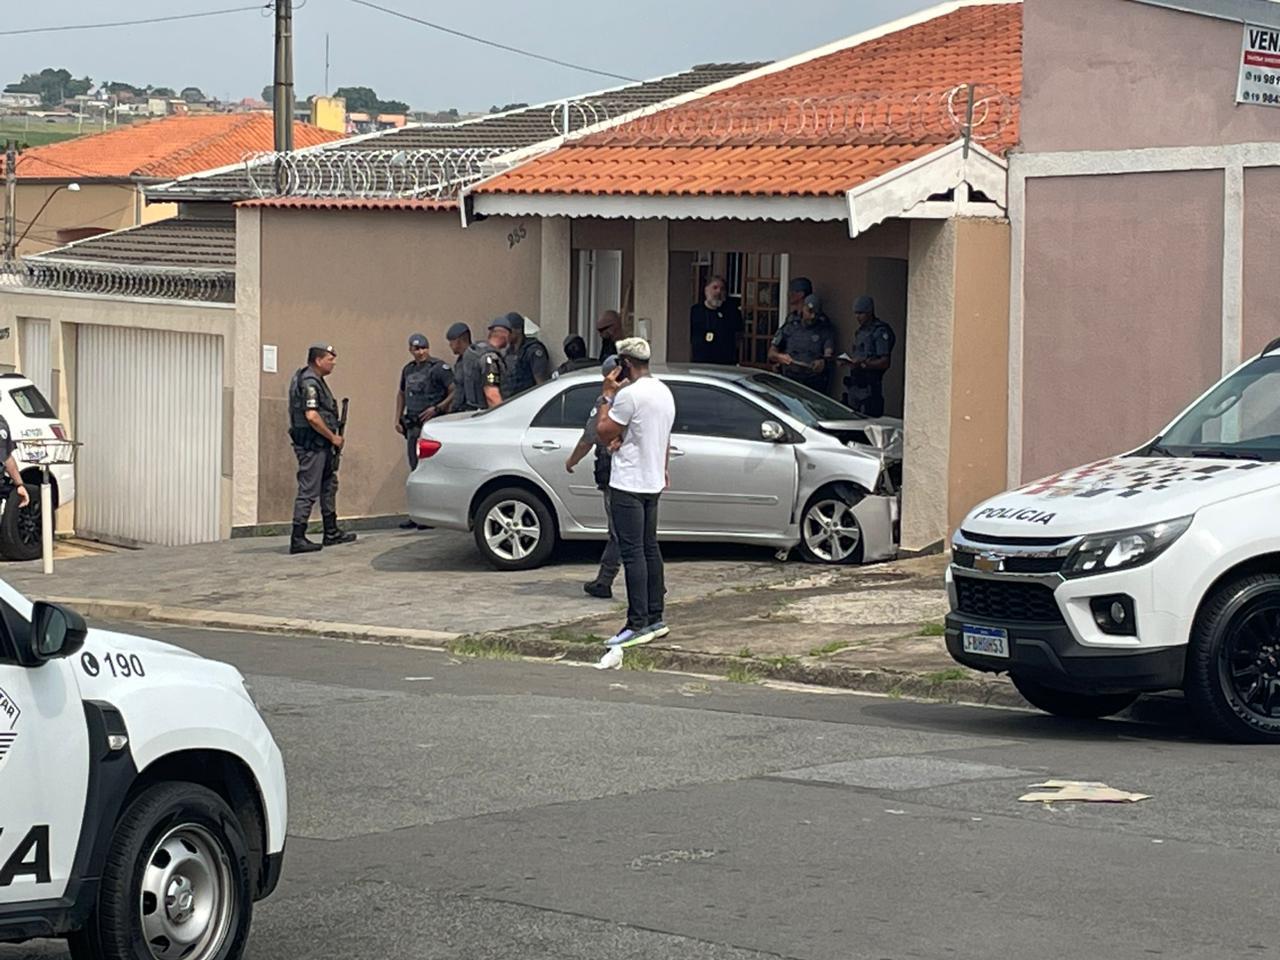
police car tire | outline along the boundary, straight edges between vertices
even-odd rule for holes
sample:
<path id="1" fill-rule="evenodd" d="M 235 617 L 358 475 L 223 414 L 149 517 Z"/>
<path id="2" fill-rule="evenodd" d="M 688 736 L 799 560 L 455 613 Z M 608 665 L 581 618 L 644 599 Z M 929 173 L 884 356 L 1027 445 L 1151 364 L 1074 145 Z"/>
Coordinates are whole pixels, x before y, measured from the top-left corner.
<path id="1" fill-rule="evenodd" d="M 511 571 L 534 569 L 543 565 L 550 559 L 555 547 L 557 536 L 554 518 L 550 509 L 540 496 L 524 488 L 510 487 L 494 491 L 481 502 L 474 516 L 473 527 L 474 538 L 478 549 L 484 558 L 498 570 Z M 536 545 L 523 559 L 509 560 L 496 554 L 490 549 L 485 537 L 484 520 L 495 505 L 506 500 L 519 502 L 528 506 L 537 516 L 541 535 Z"/>
<path id="2" fill-rule="evenodd" d="M 39 540 L 33 543 L 24 543 L 20 534 L 18 496 L 16 487 L 10 491 L 3 515 L 0 519 L 0 554 L 4 559 L 16 561 L 28 561 L 38 559 L 42 556 L 42 546 Z M 41 494 L 39 484 L 25 484 L 32 505 L 38 510 Z"/>
<path id="3" fill-rule="evenodd" d="M 1240 626 L 1239 615 L 1255 602 L 1280 596 L 1280 575 L 1262 573 L 1238 577 L 1220 587 L 1203 602 L 1191 631 L 1184 682 L 1184 692 L 1196 720 L 1210 734 L 1233 742 L 1280 744 L 1280 719 L 1267 719 L 1249 710 L 1241 701 L 1240 695 L 1223 679 L 1221 658 L 1234 630 Z"/>
<path id="4" fill-rule="evenodd" d="M 146 860 L 162 837 L 174 828 L 189 825 L 201 828 L 217 844 L 230 869 L 231 888 L 223 893 L 234 899 L 233 914 L 219 950 L 198 960 L 238 960 L 244 952 L 252 916 L 253 903 L 250 862 L 243 828 L 225 801 L 210 789 L 191 783 L 173 782 L 151 785 L 130 804 L 116 824 L 96 903 L 86 928 L 69 939 L 73 960 L 152 960 L 153 956 L 143 937 L 140 898 Z"/>
<path id="5" fill-rule="evenodd" d="M 1014 673 L 1009 676 L 1018 692 L 1033 706 L 1046 713 L 1064 718 L 1092 720 L 1116 714 L 1130 706 L 1139 697 L 1138 693 L 1120 693 L 1088 694 L 1060 690 Z"/>

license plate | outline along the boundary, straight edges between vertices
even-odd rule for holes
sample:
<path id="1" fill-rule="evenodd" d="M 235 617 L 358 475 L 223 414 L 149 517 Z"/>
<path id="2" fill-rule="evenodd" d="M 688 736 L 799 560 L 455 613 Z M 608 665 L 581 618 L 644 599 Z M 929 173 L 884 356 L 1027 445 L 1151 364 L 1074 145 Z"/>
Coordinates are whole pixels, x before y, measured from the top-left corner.
<path id="1" fill-rule="evenodd" d="M 962 631 L 963 651 L 970 653 L 1009 659 L 1008 635 L 1006 630 L 998 628 L 964 625 Z"/>

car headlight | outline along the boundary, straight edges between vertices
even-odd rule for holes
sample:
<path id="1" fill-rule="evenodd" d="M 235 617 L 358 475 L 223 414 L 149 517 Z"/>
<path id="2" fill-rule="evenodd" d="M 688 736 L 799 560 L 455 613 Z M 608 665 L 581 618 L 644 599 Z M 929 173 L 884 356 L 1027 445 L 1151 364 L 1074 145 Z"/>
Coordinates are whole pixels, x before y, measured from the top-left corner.
<path id="1" fill-rule="evenodd" d="M 1188 516 L 1143 527 L 1087 536 L 1076 546 L 1065 562 L 1062 572 L 1065 577 L 1077 577 L 1103 573 L 1135 567 L 1149 562 L 1162 553 L 1190 527 L 1193 517 Z"/>

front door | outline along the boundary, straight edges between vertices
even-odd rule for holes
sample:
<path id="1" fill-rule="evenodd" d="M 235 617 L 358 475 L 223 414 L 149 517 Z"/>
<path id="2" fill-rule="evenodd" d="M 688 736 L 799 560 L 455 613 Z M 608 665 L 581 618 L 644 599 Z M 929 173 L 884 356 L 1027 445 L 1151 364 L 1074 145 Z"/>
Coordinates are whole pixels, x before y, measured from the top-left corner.
<path id="1" fill-rule="evenodd" d="M 607 529 L 602 494 L 596 487 L 593 474 L 594 451 L 588 453 L 571 474 L 565 468 L 566 461 L 581 438 L 589 416 L 601 389 L 598 382 L 575 385 L 562 391 L 549 401 L 533 420 L 522 440 L 522 452 L 526 462 L 555 494 L 568 512 L 571 523 L 562 523 L 562 527 L 578 526 L 602 531 Z"/>
<path id="2" fill-rule="evenodd" d="M 687 382 L 666 381 L 674 394 L 676 414 L 671 441 L 670 486 L 663 496 L 659 513 L 660 530 L 672 533 L 772 535 L 785 531 L 789 525 L 797 483 L 797 461 L 791 444 L 766 441 L 761 438 L 761 424 L 775 418 L 764 408 L 721 387 Z"/>
<path id="3" fill-rule="evenodd" d="M 75 672 L 78 657 L 54 660 L 37 667 L 23 667 L 17 661 L 13 630 L 26 630 L 26 622 L 0 600 L 0 726 L 0 905 L 59 898 L 63 895 L 71 873 L 84 810 L 88 773 L 88 732 Z"/>

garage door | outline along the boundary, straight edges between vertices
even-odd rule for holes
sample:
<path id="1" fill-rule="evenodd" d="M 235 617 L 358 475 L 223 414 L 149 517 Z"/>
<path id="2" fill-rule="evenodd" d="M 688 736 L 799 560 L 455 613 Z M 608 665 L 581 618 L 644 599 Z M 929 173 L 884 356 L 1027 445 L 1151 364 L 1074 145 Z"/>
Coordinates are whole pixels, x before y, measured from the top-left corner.
<path id="1" fill-rule="evenodd" d="M 220 337 L 90 325 L 79 326 L 77 347 L 75 436 L 83 443 L 78 456 L 75 523 L 78 533 L 114 540 L 173 545 L 218 540 L 222 421 L 222 341 Z"/>

